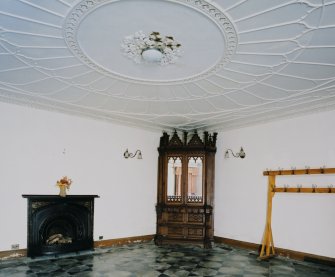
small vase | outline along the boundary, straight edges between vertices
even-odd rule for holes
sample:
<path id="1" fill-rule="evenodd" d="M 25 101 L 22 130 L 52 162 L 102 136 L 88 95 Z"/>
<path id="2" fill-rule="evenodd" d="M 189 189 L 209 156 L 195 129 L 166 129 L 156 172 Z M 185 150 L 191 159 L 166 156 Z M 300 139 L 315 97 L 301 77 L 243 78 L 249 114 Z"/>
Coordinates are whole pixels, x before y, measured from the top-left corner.
<path id="1" fill-rule="evenodd" d="M 66 197 L 66 186 L 62 185 L 58 187 L 60 188 L 59 196 L 64 197 Z"/>

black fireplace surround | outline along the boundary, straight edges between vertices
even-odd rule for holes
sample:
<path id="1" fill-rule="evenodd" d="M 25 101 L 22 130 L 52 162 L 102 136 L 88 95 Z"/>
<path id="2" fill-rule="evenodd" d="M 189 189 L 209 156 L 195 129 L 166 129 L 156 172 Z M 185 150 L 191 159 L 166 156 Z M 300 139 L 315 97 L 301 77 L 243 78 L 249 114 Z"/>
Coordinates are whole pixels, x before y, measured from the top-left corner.
<path id="1" fill-rule="evenodd" d="M 27 198 L 28 202 L 28 223 L 27 246 L 27 256 L 31 257 L 52 254 L 58 254 L 93 249 L 93 233 L 94 211 L 94 198 L 100 197 L 96 195 L 69 195 L 65 197 L 61 197 L 57 195 L 22 195 L 23 198 Z"/>

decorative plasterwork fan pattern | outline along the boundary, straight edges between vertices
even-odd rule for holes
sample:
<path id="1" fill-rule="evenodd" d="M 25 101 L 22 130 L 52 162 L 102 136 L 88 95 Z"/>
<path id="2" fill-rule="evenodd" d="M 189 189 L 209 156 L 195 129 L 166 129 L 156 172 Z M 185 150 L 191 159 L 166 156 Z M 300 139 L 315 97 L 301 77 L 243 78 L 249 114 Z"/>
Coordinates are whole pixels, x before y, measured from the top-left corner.
<path id="1" fill-rule="evenodd" d="M 120 74 L 91 60 L 81 59 L 73 49 L 83 46 L 85 41 L 73 45 L 66 35 L 71 27 L 69 22 L 82 12 L 73 10 L 83 4 L 96 5 L 98 11 L 104 12 L 97 6 L 131 4 L 132 0 L 116 1 L 109 0 L 89 1 L 56 0 L 52 1 L 20 0 L 2 0 L 0 7 L 0 101 L 26 105 L 46 109 L 161 130 L 171 128 L 187 130 L 204 128 L 217 130 L 234 128 L 271 120 L 335 108 L 335 3 L 331 1 L 241 1 L 229 0 L 207 1 L 154 1 L 146 0 L 145 3 L 164 3 L 182 7 L 191 16 L 195 14 L 207 21 L 214 32 L 221 33 L 225 52 L 216 52 L 217 57 L 213 66 L 207 65 L 202 73 L 200 63 L 198 70 L 192 72 L 187 66 L 187 43 L 182 42 L 185 54 L 171 71 L 190 70 L 183 77 L 162 75 L 134 76 Z M 204 42 L 210 43 L 211 34 L 194 30 L 185 22 L 184 28 L 189 27 L 189 32 L 184 32 L 190 37 L 205 36 Z M 233 27 L 235 36 L 230 39 L 235 45 L 230 54 L 228 33 L 222 31 L 226 26 Z M 214 46 L 191 58 L 195 60 L 216 51 Z M 216 23 L 219 17 L 225 18 L 228 25 Z M 169 23 L 172 30 L 178 31 L 180 26 Z M 97 29 L 97 35 L 105 36 L 104 29 Z M 72 34 L 76 34 L 77 23 L 74 23 Z M 165 33 L 176 35 L 169 30 L 159 30 Z M 97 39 L 95 47 L 102 47 Z M 151 21 L 149 16 L 143 22 Z M 143 68 L 149 74 L 150 68 Z M 111 49 L 116 53 L 119 49 Z"/>

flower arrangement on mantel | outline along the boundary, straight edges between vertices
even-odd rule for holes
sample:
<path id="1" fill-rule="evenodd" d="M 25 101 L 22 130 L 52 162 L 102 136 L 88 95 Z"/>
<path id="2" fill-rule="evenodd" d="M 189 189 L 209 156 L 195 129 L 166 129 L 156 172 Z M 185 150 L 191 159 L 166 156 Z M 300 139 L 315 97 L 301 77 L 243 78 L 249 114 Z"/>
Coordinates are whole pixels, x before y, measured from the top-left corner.
<path id="1" fill-rule="evenodd" d="M 70 190 L 69 189 L 72 183 L 72 180 L 70 179 L 66 176 L 63 177 L 63 178 L 57 181 L 56 186 L 58 186 L 60 190 L 59 196 L 64 197 L 66 196 L 66 190 Z"/>

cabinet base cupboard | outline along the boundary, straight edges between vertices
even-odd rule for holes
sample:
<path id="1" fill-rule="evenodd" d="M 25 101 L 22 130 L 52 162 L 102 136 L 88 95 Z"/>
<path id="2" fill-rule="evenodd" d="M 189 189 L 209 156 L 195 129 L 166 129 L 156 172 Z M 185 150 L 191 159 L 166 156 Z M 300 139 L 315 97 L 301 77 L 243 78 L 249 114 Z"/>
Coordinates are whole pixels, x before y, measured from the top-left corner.
<path id="1" fill-rule="evenodd" d="M 159 153 L 158 178 L 158 190 L 156 211 L 157 213 L 157 221 L 155 241 L 156 245 L 186 243 L 198 244 L 206 248 L 212 248 L 214 227 L 213 212 L 215 160 L 217 133 L 209 134 L 208 132 L 204 132 L 202 140 L 196 131 L 192 136 L 184 131 L 182 140 L 176 132 L 171 136 L 164 132 L 160 140 Z"/>

